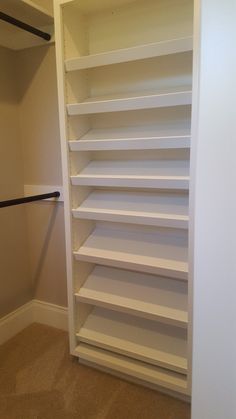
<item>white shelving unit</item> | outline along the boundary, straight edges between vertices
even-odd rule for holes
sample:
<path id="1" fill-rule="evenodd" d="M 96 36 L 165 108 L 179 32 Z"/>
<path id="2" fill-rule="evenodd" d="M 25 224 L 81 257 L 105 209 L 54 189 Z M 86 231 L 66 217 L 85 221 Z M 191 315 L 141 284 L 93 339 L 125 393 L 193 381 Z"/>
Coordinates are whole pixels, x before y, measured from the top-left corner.
<path id="1" fill-rule="evenodd" d="M 55 0 L 55 13 L 59 102 L 64 188 L 71 353 L 81 362 L 143 384 L 186 398 L 190 397 L 191 363 L 191 322 L 188 292 L 188 221 L 189 161 L 191 141 L 192 63 L 193 2 L 186 0 L 100 0 Z"/>
<path id="2" fill-rule="evenodd" d="M 40 6 L 32 0 L 0 0 L 0 11 L 12 17 L 51 35 L 52 37 L 51 41 L 49 42 L 39 38 L 34 35 L 16 27 L 4 21 L 0 20 L 0 45 L 13 50 L 18 50 L 47 44 L 54 41 L 53 34 L 54 36 L 54 18 L 53 14 L 50 10 L 50 7 L 46 8 Z"/>

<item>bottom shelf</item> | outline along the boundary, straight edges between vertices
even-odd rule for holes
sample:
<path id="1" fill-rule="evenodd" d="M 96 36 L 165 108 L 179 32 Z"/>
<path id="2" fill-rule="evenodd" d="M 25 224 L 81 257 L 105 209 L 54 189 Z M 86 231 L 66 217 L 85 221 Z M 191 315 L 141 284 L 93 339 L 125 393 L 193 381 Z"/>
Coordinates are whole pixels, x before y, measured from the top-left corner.
<path id="1" fill-rule="evenodd" d="M 82 327 L 77 334 L 79 341 L 85 343 L 108 350 L 148 363 L 183 374 L 187 374 L 187 332 L 185 329 L 172 326 L 145 319 L 139 318 L 123 313 L 113 311 L 98 307 L 95 307 L 90 314 Z"/>
<path id="2" fill-rule="evenodd" d="M 108 372 L 111 372 L 125 378 L 130 378 L 134 381 L 137 381 L 145 385 L 162 387 L 171 391 L 179 393 L 183 395 L 188 395 L 187 386 L 187 376 L 180 374 L 154 366 L 151 366 L 143 362 L 136 360 L 101 349 L 82 343 L 80 343 L 75 350 L 75 355 L 79 356 L 82 362 L 88 363 L 97 368 L 104 369 Z"/>

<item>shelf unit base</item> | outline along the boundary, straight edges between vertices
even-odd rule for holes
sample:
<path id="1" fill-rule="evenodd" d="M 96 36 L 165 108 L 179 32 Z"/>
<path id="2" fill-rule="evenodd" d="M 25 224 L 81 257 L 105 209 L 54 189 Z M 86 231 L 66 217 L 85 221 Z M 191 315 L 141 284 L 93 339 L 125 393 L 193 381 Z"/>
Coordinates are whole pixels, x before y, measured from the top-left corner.
<path id="1" fill-rule="evenodd" d="M 146 364 L 117 354 L 82 343 L 81 343 L 75 348 L 74 355 L 78 357 L 80 363 L 116 376 L 126 380 L 161 392 L 185 401 L 190 402 L 191 400 L 187 386 L 187 381 L 186 376 L 168 371 L 157 367 L 149 366 Z"/>

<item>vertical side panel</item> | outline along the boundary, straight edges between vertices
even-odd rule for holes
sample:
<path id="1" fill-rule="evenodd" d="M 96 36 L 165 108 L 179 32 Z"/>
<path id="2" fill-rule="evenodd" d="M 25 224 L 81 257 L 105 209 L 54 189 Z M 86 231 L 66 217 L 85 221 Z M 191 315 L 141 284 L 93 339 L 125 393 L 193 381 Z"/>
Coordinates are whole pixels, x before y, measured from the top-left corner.
<path id="1" fill-rule="evenodd" d="M 199 39 L 199 105 L 193 116 L 195 130 L 194 137 L 196 144 L 194 152 L 195 170 L 195 189 L 194 252 L 193 335 L 193 375 L 192 398 L 192 419 L 232 419 L 236 417 L 236 330 L 235 326 L 236 310 L 235 298 L 236 292 L 236 225 L 235 221 L 236 205 L 235 193 L 236 187 L 236 168 L 235 164 L 236 146 L 235 136 L 236 130 L 236 51 L 235 47 L 236 31 L 236 2 L 232 0 L 209 0 L 200 2 Z"/>
<path id="2" fill-rule="evenodd" d="M 73 262 L 72 249 L 71 220 L 70 202 L 71 202 L 69 171 L 69 156 L 67 144 L 67 134 L 66 119 L 67 121 L 65 98 L 64 60 L 63 30 L 62 21 L 62 11 L 59 0 L 54 0 L 55 33 L 56 47 L 57 80 L 58 88 L 59 117 L 60 121 L 61 156 L 62 160 L 63 185 L 64 191 L 64 206 L 65 228 L 66 250 L 67 272 L 68 303 L 70 346 L 70 350 L 73 355 L 76 346 L 75 325 L 75 305 L 73 295 L 74 295 L 73 288 Z"/>
<path id="3" fill-rule="evenodd" d="M 193 328 L 193 303 L 194 271 L 194 233 L 195 211 L 195 180 L 196 176 L 195 172 L 196 168 L 197 133 L 197 117 L 199 109 L 199 77 L 200 55 L 199 50 L 200 24 L 199 26 L 200 18 L 200 3 L 195 0 L 194 3 L 194 19 L 193 42 L 193 71 L 192 94 L 192 105 L 191 128 L 191 141 L 190 164 L 190 179 L 189 202 L 189 269 L 188 292 L 188 394 L 191 395 L 192 381 L 192 365 L 193 333 L 192 326 Z"/>

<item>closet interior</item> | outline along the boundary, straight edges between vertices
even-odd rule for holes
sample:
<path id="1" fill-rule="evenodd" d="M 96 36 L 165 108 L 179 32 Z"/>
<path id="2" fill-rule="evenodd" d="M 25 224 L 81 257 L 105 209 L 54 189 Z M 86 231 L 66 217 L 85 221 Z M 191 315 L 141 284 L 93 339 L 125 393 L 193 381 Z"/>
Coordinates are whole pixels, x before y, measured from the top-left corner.
<path id="1" fill-rule="evenodd" d="M 49 0 L 0 0 L 0 106 L 0 172 L 1 176 L 0 199 L 0 229 L 1 233 L 0 254 L 1 275 L 0 294 L 0 321 L 4 323 L 4 317 L 19 309 L 19 318 L 33 299 L 44 301 L 63 306 L 67 306 L 63 226 L 63 208 L 62 203 L 43 201 L 33 204 L 1 207 L 11 200 L 52 192 L 61 184 L 61 167 L 56 77 L 53 2 Z M 25 316 L 17 322 L 16 329 L 10 324 L 7 330 L 6 339 L 18 332 L 21 324 L 22 329 L 32 322 L 32 316 Z M 49 41 L 3 19 L 7 16 L 13 22 L 14 20 L 50 35 Z M 4 340 L 5 333 L 0 334 L 0 342 Z"/>
<path id="2" fill-rule="evenodd" d="M 188 292 L 188 232 L 189 216 L 188 205 L 191 134 L 193 1 L 186 0 L 61 0 L 55 3 L 55 11 L 58 87 L 64 187 L 71 354 L 78 356 L 81 362 L 146 385 L 186 397 L 190 396 L 191 364 L 191 297 Z"/>

